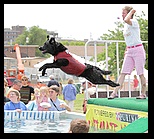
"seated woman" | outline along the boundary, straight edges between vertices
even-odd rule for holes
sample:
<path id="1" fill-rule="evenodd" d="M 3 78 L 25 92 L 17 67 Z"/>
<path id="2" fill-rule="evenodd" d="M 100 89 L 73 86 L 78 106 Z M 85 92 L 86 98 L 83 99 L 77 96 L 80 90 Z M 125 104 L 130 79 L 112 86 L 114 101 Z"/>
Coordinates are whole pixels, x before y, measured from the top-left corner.
<path id="1" fill-rule="evenodd" d="M 27 108 L 25 104 L 21 101 L 20 100 L 20 95 L 19 91 L 15 90 L 12 89 L 9 94 L 9 97 L 10 101 L 5 103 L 4 108 L 4 110 L 17 110 L 15 111 L 19 112 L 27 110 Z"/>
<path id="2" fill-rule="evenodd" d="M 58 98 L 58 96 L 60 93 L 60 89 L 57 85 L 53 85 L 49 87 L 49 95 L 50 99 L 48 101 L 51 105 L 52 106 L 48 109 L 51 111 L 60 111 L 64 110 L 71 111 L 70 107 L 66 104 L 66 102 Z"/>

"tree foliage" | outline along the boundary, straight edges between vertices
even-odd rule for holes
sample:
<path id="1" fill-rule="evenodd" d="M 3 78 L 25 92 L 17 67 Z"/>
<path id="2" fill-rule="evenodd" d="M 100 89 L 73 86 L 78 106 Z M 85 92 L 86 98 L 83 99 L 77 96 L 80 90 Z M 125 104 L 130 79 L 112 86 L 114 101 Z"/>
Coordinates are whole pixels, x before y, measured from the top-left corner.
<path id="1" fill-rule="evenodd" d="M 28 44 L 33 45 L 37 45 L 41 46 L 46 41 L 47 31 L 43 29 L 39 28 L 39 26 L 33 26 L 28 29 L 28 27 L 27 29 L 26 27 L 22 34 L 18 36 L 15 43 L 18 43 L 20 45 L 30 45 Z M 43 55 L 41 51 L 38 50 L 38 48 L 36 48 L 36 56 L 47 57 L 49 57 L 49 54 L 45 55 Z M 30 38 L 29 39 L 28 43 L 27 41 L 26 43 L 26 37 Z"/>

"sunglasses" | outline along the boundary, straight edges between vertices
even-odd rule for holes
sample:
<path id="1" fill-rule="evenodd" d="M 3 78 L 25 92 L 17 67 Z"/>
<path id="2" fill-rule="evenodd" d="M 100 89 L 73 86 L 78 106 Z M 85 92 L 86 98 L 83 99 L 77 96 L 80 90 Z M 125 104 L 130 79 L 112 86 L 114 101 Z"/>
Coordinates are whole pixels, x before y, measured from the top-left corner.
<path id="1" fill-rule="evenodd" d="M 22 79 L 22 81 L 27 81 L 27 79 Z"/>
<path id="2" fill-rule="evenodd" d="M 11 96 L 15 96 L 17 94 L 8 94 Z"/>

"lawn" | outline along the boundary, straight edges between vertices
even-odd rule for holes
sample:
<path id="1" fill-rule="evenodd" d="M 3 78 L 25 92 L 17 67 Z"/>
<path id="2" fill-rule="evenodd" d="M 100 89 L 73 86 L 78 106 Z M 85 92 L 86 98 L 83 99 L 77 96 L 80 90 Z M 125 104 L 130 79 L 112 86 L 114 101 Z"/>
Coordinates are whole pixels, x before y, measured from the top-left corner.
<path id="1" fill-rule="evenodd" d="M 82 106 L 84 98 L 84 94 L 79 94 L 81 93 L 77 94 L 76 99 L 74 103 L 74 112 L 84 113 L 83 112 L 82 108 L 84 108 Z M 63 99 L 63 96 L 61 95 L 58 97 L 61 99 Z"/>

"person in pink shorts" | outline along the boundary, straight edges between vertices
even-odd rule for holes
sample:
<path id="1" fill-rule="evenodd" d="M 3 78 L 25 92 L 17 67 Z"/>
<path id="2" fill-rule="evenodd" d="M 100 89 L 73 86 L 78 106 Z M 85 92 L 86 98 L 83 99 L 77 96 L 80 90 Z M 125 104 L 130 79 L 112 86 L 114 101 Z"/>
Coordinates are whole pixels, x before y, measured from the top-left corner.
<path id="1" fill-rule="evenodd" d="M 144 47 L 141 40 L 140 35 L 140 28 L 137 20 L 132 18 L 134 17 L 133 16 L 136 11 L 133 7 L 129 6 L 125 6 L 122 10 L 122 15 L 124 22 L 124 29 L 123 33 L 126 44 L 126 50 L 124 55 L 124 59 L 121 71 L 121 73 L 118 79 L 118 83 L 121 85 L 115 88 L 108 99 L 112 99 L 116 97 L 117 97 L 117 91 L 122 88 L 122 85 L 127 74 L 130 75 L 134 68 L 136 68 L 137 74 L 140 77 L 142 89 L 141 92 L 142 92 L 140 96 L 136 97 L 138 99 L 145 99 L 146 97 L 146 80 L 144 76 L 144 69 L 146 58 Z"/>

